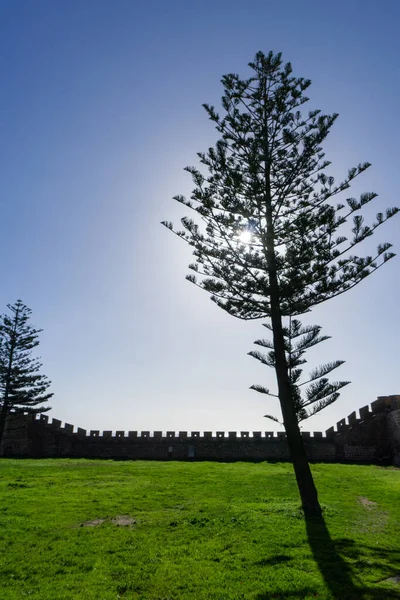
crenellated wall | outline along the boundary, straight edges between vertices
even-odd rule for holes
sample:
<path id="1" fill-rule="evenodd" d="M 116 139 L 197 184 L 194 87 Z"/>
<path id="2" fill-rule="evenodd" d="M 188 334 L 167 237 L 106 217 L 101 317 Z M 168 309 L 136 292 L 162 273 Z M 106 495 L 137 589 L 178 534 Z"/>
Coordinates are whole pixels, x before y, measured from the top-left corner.
<path id="1" fill-rule="evenodd" d="M 216 460 L 223 461 L 246 460 L 251 461 L 274 460 L 289 460 L 289 453 L 285 433 L 281 432 L 230 432 L 169 431 L 165 433 L 155 430 L 151 436 L 150 431 L 113 431 L 86 430 L 54 419 L 50 421 L 46 415 L 35 416 L 12 412 L 8 418 L 1 450 L 1 456 L 114 458 L 119 459 L 192 460 Z M 400 465 L 400 395 L 380 397 L 369 406 L 361 408 L 358 415 L 354 412 L 326 431 L 325 435 L 321 432 L 301 432 L 311 461 L 329 461 L 372 462 Z"/>

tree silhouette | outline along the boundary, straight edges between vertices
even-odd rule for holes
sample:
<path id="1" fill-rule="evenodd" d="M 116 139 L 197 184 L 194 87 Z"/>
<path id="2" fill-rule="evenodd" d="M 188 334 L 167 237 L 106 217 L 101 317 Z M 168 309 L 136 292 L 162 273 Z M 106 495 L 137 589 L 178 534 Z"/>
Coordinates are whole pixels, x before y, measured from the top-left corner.
<path id="1" fill-rule="evenodd" d="M 28 323 L 32 311 L 20 299 L 13 305 L 6 305 L 13 315 L 4 314 L 0 318 L 0 444 L 3 437 L 6 419 L 11 410 L 24 412 L 39 413 L 50 410 L 50 407 L 41 406 L 52 397 L 53 393 L 47 393 L 50 382 L 45 375 L 40 374 L 41 363 L 32 356 L 32 350 L 39 345 L 38 334 L 43 330 L 36 330 Z"/>
<path id="2" fill-rule="evenodd" d="M 221 136 L 213 148 L 198 156 L 206 174 L 195 167 L 186 167 L 196 185 L 189 199 L 179 195 L 174 199 L 196 212 L 201 224 L 187 217 L 181 220 L 183 229 L 175 231 L 171 222 L 162 223 L 192 246 L 195 260 L 189 267 L 194 273 L 187 276 L 189 281 L 210 293 L 212 301 L 233 316 L 242 319 L 270 319 L 273 342 L 271 363 L 276 372 L 279 398 L 289 447 L 304 510 L 310 515 L 321 512 L 298 423 L 299 409 L 287 356 L 287 336 L 282 318 L 299 316 L 314 307 L 351 289 L 393 257 L 389 243 L 380 244 L 373 256 L 359 257 L 352 250 L 399 210 L 393 207 L 378 213 L 372 223 L 364 224 L 362 208 L 376 198 L 376 193 L 363 193 L 358 200 L 350 197 L 334 205 L 335 197 L 349 188 L 352 181 L 369 167 L 369 162 L 350 169 L 342 182 L 337 184 L 326 171 L 329 164 L 321 147 L 338 115 L 323 115 L 319 109 L 304 114 L 300 109 L 309 99 L 304 95 L 311 82 L 307 79 L 293 77 L 290 63 L 283 65 L 281 54 L 259 52 L 250 66 L 252 73 L 246 80 L 233 73 L 223 77 L 222 117 L 210 105 L 203 106 Z M 351 216 L 353 227 L 345 227 Z M 332 387 L 331 399 L 339 388 Z"/>

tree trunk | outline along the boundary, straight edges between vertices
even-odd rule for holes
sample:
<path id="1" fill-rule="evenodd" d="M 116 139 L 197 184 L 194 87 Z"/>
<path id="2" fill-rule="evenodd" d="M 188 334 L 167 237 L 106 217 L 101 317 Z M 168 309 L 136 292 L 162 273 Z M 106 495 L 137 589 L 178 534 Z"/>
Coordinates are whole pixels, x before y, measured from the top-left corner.
<path id="1" fill-rule="evenodd" d="M 276 371 L 278 386 L 280 403 L 282 411 L 284 424 L 287 436 L 287 440 L 293 465 L 304 512 L 308 516 L 321 515 L 321 510 L 316 489 L 310 468 L 303 440 L 300 431 L 296 413 L 293 402 L 285 353 L 281 319 L 279 314 L 276 319 L 272 319 L 273 332 L 276 361 Z"/>
<path id="2" fill-rule="evenodd" d="M 275 368 L 277 379 L 279 397 L 290 454 L 293 465 L 304 512 L 308 516 L 321 515 L 321 510 L 316 489 L 310 468 L 293 401 L 285 349 L 280 302 L 280 294 L 275 251 L 275 242 L 274 219 L 271 192 L 270 165 L 271 161 L 269 138 L 270 134 L 268 122 L 269 115 L 267 106 L 269 93 L 266 78 L 261 83 L 263 94 L 263 140 L 264 162 L 264 194 L 266 226 L 265 236 L 263 243 L 269 279 L 271 320 L 275 357 Z"/>
<path id="3" fill-rule="evenodd" d="M 282 323 L 274 246 L 272 218 L 267 236 L 267 246 L 271 309 L 271 319 L 276 366 L 275 367 L 277 379 L 279 397 L 288 444 L 303 508 L 306 515 L 311 516 L 322 514 L 316 489 L 303 442 L 293 401 L 285 350 Z"/>
<path id="4" fill-rule="evenodd" d="M 8 406 L 6 402 L 4 402 L 0 412 L 0 449 L 1 447 L 4 432 L 5 426 L 8 410 Z"/>
<path id="5" fill-rule="evenodd" d="M 265 189 L 266 221 L 267 225 L 265 245 L 269 279 L 271 319 L 276 366 L 275 367 L 279 397 L 290 454 L 294 469 L 303 509 L 307 516 L 321 515 L 321 508 L 318 500 L 318 496 L 307 457 L 303 439 L 300 432 L 297 416 L 293 401 L 285 350 L 280 303 L 280 296 L 275 251 L 275 240 L 270 183 L 269 164 L 265 161 Z M 265 155 L 269 156 L 267 130 L 266 126 L 265 147 Z"/>

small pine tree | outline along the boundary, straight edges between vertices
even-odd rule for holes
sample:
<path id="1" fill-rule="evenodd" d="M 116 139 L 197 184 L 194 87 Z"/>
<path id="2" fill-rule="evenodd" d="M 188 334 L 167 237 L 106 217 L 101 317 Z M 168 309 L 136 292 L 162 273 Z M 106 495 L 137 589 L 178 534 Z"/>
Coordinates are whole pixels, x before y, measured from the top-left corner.
<path id="1" fill-rule="evenodd" d="M 32 356 L 32 350 L 39 345 L 38 335 L 42 330 L 35 329 L 28 323 L 32 311 L 20 299 L 13 305 L 6 305 L 13 315 L 4 314 L 0 318 L 0 444 L 3 437 L 6 419 L 11 410 L 35 413 L 47 412 L 51 408 L 43 406 L 54 394 L 46 392 L 51 382 L 44 375 L 40 374 L 41 362 Z"/>
<path id="2" fill-rule="evenodd" d="M 273 342 L 271 364 L 275 368 L 279 397 L 288 443 L 304 511 L 309 515 L 320 514 L 321 510 L 299 427 L 299 417 L 304 416 L 307 406 L 299 395 L 296 364 L 288 362 L 288 338 L 282 319 L 300 315 L 356 286 L 393 257 L 390 243 L 379 244 L 374 255 L 362 257 L 353 254 L 353 249 L 373 234 L 375 230 L 398 212 L 397 207 L 378 212 L 371 224 L 364 224 L 363 208 L 377 197 L 377 193 L 363 193 L 358 200 L 350 197 L 335 205 L 335 198 L 347 190 L 355 178 L 371 166 L 365 162 L 351 169 L 339 185 L 326 171 L 329 165 L 321 146 L 337 118 L 337 114 L 323 115 L 320 110 L 303 111 L 310 80 L 294 77 L 290 62 L 283 66 L 281 54 L 259 52 L 250 66 L 252 73 L 246 80 L 235 74 L 223 76 L 222 116 L 210 105 L 203 105 L 221 137 L 206 153 L 197 153 L 206 174 L 195 167 L 187 167 L 195 186 L 189 200 L 180 194 L 174 198 L 196 214 L 198 222 L 186 217 L 181 220 L 183 229 L 175 231 L 171 222 L 162 222 L 193 248 L 194 261 L 189 267 L 193 272 L 186 279 L 210 293 L 213 301 L 232 316 L 242 319 L 270 319 Z M 332 400 L 340 386 L 328 387 L 324 375 L 329 367 L 320 367 L 321 383 L 314 382 L 306 401 Z M 350 218 L 354 227 L 345 227 Z"/>

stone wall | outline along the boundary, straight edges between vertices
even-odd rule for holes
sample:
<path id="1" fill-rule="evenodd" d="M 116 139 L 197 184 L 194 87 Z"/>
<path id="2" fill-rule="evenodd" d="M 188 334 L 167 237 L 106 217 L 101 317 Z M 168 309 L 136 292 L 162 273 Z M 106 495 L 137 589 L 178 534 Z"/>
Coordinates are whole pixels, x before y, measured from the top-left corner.
<path id="1" fill-rule="evenodd" d="M 395 410 L 390 412 L 388 416 L 388 421 L 389 437 L 391 445 L 392 455 L 393 459 L 392 461 L 394 466 L 400 467 L 400 410 Z"/>
<path id="2" fill-rule="evenodd" d="M 191 432 L 155 431 L 151 435 L 149 431 L 111 431 L 85 430 L 55 419 L 49 422 L 47 415 L 34 416 L 12 413 L 7 420 L 1 451 L 2 456 L 24 457 L 74 457 L 127 459 L 244 461 L 289 460 L 289 453 L 285 433 L 263 432 L 203 432 L 195 431 Z M 358 415 L 354 412 L 345 419 L 338 422 L 337 427 L 328 429 L 324 435 L 320 432 L 302 432 L 310 461 L 349 462 L 358 462 L 388 464 L 400 464 L 400 396 L 378 397 L 372 405 L 361 408 Z"/>

